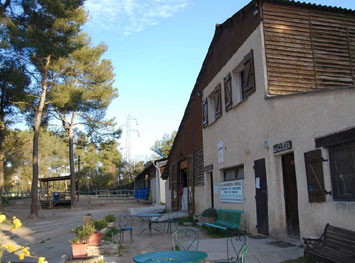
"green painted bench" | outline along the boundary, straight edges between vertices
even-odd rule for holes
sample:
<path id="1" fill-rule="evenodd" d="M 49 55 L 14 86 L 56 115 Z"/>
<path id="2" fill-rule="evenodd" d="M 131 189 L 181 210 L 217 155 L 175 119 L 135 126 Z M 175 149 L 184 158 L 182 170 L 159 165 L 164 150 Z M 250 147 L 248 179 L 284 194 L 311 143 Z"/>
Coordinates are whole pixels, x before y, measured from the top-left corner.
<path id="1" fill-rule="evenodd" d="M 243 212 L 243 211 L 239 210 L 227 209 L 219 209 L 217 219 L 215 223 L 205 223 L 205 225 L 214 228 L 223 230 L 226 234 L 226 238 L 227 258 L 229 262 L 229 244 L 228 246 L 229 240 L 229 234 L 233 235 L 233 232 L 237 232 L 238 230 L 239 238 L 244 234 L 239 230 L 239 229 L 241 221 L 241 216 Z M 232 246 L 235 250 L 235 248 L 232 242 Z"/>
<path id="2" fill-rule="evenodd" d="M 240 226 L 241 220 L 241 216 L 243 212 L 244 211 L 239 210 L 227 209 L 219 209 L 217 219 L 215 223 L 205 223 L 205 225 L 211 227 L 223 230 L 227 232 L 227 230 L 237 230 Z"/>

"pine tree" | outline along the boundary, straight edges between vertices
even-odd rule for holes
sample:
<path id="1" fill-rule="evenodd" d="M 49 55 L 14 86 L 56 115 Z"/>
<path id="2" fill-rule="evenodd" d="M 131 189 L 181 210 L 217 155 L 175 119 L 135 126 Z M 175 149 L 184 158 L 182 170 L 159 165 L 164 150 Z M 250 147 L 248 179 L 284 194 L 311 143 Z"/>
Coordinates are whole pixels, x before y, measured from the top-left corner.
<path id="1" fill-rule="evenodd" d="M 96 141 L 104 135 L 119 135 L 113 130 L 115 123 L 111 120 L 105 120 L 104 118 L 107 108 L 111 102 L 117 95 L 117 91 L 113 86 L 113 68 L 110 60 L 101 59 L 101 57 L 106 50 L 106 46 L 102 43 L 95 47 L 90 47 L 90 40 L 83 34 L 78 37 L 83 39 L 84 46 L 71 54 L 66 58 L 61 58 L 57 62 L 52 64 L 51 70 L 53 73 L 53 77 L 50 83 L 52 87 L 50 94 L 50 101 L 69 139 L 69 157 L 71 180 L 71 207 L 76 208 L 76 200 L 75 196 L 76 190 L 75 181 L 74 158 L 74 127 L 78 126 L 85 128 L 91 139 Z"/>
<path id="2" fill-rule="evenodd" d="M 7 8 L 10 8 L 11 1 L 7 0 L 4 4 L 0 4 L 0 46 L 1 50 L 0 57 L 0 212 L 2 209 L 2 198 L 4 186 L 4 173 L 5 165 L 4 167 L 5 154 L 4 150 L 7 131 L 8 127 L 18 113 L 17 107 L 21 105 L 16 103 L 25 100 L 26 95 L 25 91 L 30 82 L 29 78 L 25 72 L 25 65 L 21 62 L 23 62 L 17 55 L 11 44 L 9 26 L 12 25 L 12 21 L 7 12 Z"/>
<path id="3" fill-rule="evenodd" d="M 35 70 L 32 75 L 33 79 L 37 81 L 34 85 L 33 96 L 38 96 L 39 100 L 36 103 L 34 125 L 33 150 L 33 158 L 32 162 L 33 168 L 33 173 L 31 193 L 32 200 L 30 216 L 34 217 L 38 217 L 38 183 L 39 169 L 38 160 L 39 136 L 42 117 L 45 106 L 48 86 L 48 76 L 50 65 L 61 57 L 67 56 L 81 46 L 81 43 L 75 40 L 86 20 L 86 14 L 83 8 L 83 0 L 55 0 L 51 1 L 43 0 L 23 0 L 18 8 L 22 10 L 21 14 L 13 19 L 14 25 L 12 28 L 12 42 L 23 56 L 25 57 Z"/>

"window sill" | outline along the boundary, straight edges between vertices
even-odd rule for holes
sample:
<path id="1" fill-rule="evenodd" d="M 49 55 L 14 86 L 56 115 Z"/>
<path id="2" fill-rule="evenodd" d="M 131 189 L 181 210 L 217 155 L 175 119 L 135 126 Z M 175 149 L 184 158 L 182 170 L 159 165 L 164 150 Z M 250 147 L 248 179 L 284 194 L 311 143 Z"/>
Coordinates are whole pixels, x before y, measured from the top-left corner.
<path id="1" fill-rule="evenodd" d="M 239 107 L 240 107 L 240 105 L 244 104 L 244 102 L 249 98 L 246 98 L 242 100 L 235 105 L 232 106 L 231 110 L 236 108 Z"/>

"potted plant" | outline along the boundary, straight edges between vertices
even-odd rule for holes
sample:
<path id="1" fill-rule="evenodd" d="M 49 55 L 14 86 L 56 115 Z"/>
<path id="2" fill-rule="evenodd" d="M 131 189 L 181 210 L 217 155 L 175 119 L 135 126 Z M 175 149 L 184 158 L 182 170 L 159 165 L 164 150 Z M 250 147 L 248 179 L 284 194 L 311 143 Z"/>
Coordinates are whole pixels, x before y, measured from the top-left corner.
<path id="1" fill-rule="evenodd" d="M 85 225 L 91 222 L 92 220 L 92 216 L 89 212 L 87 215 L 83 216 L 82 217 L 83 225 Z"/>
<path id="2" fill-rule="evenodd" d="M 203 218 L 204 217 L 206 222 L 210 223 L 214 223 L 218 215 L 218 213 L 216 209 L 214 208 L 209 208 L 205 209 L 202 213 Z"/>
<path id="3" fill-rule="evenodd" d="M 93 233 L 90 236 L 88 240 L 89 245 L 92 246 L 99 246 L 101 243 L 102 238 L 103 234 L 100 232 L 99 232 L 101 229 L 100 230 L 96 229 L 95 225 L 95 221 L 90 223 L 94 229 Z M 103 224 L 97 224 L 99 229 Z"/>
<path id="4" fill-rule="evenodd" d="M 82 258 L 87 257 L 87 254 L 88 240 L 92 233 L 93 234 L 95 229 L 94 228 L 93 224 L 86 224 L 86 225 L 75 227 L 77 228 L 72 229 L 72 231 L 75 235 L 74 240 L 70 242 L 72 249 L 72 257 L 75 258 Z"/>
<path id="5" fill-rule="evenodd" d="M 106 216 L 105 215 L 105 219 L 108 223 L 108 227 L 112 228 L 112 226 L 113 228 L 116 220 L 116 216 L 115 216 L 111 214 L 110 214 Z"/>
<path id="6" fill-rule="evenodd" d="M 106 234 L 108 231 L 108 227 L 107 229 L 108 223 L 104 218 L 100 218 L 102 219 L 98 219 L 94 221 L 93 222 L 95 229 L 96 232 L 101 232 L 99 233 Z"/>

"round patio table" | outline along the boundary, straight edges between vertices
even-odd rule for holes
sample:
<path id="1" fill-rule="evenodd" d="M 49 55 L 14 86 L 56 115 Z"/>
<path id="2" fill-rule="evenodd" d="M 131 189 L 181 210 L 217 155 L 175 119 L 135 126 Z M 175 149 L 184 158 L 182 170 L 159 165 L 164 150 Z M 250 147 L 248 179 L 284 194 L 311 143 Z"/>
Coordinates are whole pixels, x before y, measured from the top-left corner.
<path id="1" fill-rule="evenodd" d="M 139 255 L 138 255 L 133 258 L 134 262 L 139 263 L 172 263 L 177 262 L 182 263 L 195 262 L 199 262 L 207 258 L 207 256 L 208 256 L 206 252 L 198 251 L 158 251 L 156 252 L 151 252 Z"/>
<path id="2" fill-rule="evenodd" d="M 150 232 L 152 238 L 152 235 L 153 229 L 158 232 L 160 232 L 160 224 L 158 220 L 163 214 L 137 214 L 136 216 L 141 219 L 142 223 L 139 226 L 140 231 L 139 235 L 140 234 L 147 230 Z M 159 224 L 158 227 L 153 227 L 153 223 L 157 223 Z"/>

